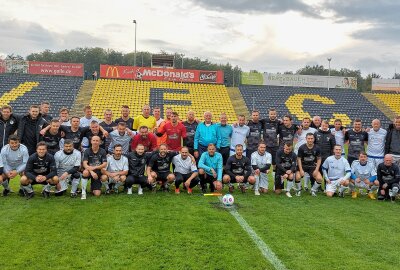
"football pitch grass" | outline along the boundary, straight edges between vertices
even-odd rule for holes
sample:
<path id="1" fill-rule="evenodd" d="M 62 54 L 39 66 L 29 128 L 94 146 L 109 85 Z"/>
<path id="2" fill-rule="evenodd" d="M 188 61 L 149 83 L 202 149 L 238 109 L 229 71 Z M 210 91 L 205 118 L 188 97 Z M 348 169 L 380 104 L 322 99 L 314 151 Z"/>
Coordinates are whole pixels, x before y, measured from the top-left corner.
<path id="1" fill-rule="evenodd" d="M 143 196 L 122 194 L 97 197 L 89 196 L 86 201 L 67 196 L 44 199 L 40 196 L 40 187 L 35 187 L 36 196 L 30 200 L 26 200 L 15 193 L 0 198 L 1 256 L 0 269 L 210 269 L 274 269 L 273 265 L 266 259 L 253 241 L 227 209 L 222 208 L 218 197 L 202 197 L 197 187 L 194 195 L 157 192 L 153 194 L 146 191 Z M 400 219 L 400 202 L 394 203 L 368 200 L 365 196 L 357 199 L 345 198 L 326 198 L 322 192 L 315 198 L 306 193 L 299 197 L 288 198 L 284 195 L 277 196 L 273 194 L 254 196 L 252 191 L 242 195 L 235 189 L 235 209 L 278 258 L 287 269 L 399 269 Z M 15 180 L 11 187 L 17 192 L 18 188 Z"/>

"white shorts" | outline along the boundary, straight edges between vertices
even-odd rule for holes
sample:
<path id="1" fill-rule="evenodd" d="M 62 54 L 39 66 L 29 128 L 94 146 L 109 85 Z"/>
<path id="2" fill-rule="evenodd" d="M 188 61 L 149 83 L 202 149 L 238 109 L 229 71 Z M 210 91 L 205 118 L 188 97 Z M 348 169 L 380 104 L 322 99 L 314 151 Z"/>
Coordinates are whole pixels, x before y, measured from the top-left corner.
<path id="1" fill-rule="evenodd" d="M 330 192 L 335 193 L 337 188 L 341 185 L 340 184 L 341 180 L 337 179 L 339 180 L 332 181 L 328 184 L 327 182 L 326 187 L 326 192 Z"/>
<path id="2" fill-rule="evenodd" d="M 368 157 L 368 161 L 369 160 L 374 164 L 375 168 L 376 170 L 378 166 L 381 162 L 382 164 L 384 160 L 383 158 L 378 158 Z"/>
<path id="3" fill-rule="evenodd" d="M 358 183 L 355 181 L 354 180 L 355 184 L 355 188 L 356 187 L 360 189 L 369 189 L 369 185 L 365 184 L 365 182 L 361 181 Z"/>
<path id="4" fill-rule="evenodd" d="M 259 177 L 254 175 L 256 179 L 257 182 L 257 178 L 259 178 L 258 183 L 259 181 L 259 188 L 268 189 L 268 175 L 265 173 L 260 173 Z"/>

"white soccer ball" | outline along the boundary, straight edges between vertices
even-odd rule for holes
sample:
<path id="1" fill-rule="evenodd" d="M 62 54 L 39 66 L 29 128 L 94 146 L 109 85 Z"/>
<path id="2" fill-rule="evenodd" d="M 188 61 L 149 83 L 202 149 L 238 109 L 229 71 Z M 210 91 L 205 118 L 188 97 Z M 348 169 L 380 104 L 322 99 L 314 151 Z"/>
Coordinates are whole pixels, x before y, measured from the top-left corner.
<path id="1" fill-rule="evenodd" d="M 234 201 L 234 197 L 230 194 L 227 194 L 223 196 L 222 201 L 225 206 L 229 206 L 228 207 L 233 205 Z"/>

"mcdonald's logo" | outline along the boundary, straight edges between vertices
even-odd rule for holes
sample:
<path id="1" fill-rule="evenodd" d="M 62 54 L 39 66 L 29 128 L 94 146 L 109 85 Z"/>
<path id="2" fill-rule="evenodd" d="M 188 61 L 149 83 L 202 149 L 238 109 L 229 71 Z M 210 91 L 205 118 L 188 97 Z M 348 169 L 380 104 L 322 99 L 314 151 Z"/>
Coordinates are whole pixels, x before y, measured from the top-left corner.
<path id="1" fill-rule="evenodd" d="M 107 69 L 106 73 L 106 77 L 114 77 L 118 78 L 120 77 L 119 74 L 118 68 L 116 66 L 112 67 L 114 66 L 109 66 Z M 111 73 L 111 75 L 108 74 Z M 115 72 L 116 76 L 114 74 Z"/>

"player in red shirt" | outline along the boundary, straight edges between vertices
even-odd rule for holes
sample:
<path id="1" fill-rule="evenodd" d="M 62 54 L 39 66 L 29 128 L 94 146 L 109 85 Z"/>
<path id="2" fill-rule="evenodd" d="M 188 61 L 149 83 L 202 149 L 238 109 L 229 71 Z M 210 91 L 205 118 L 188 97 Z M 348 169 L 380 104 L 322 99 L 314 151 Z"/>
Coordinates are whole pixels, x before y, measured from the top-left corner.
<path id="1" fill-rule="evenodd" d="M 171 121 L 166 123 L 166 124 L 161 127 L 157 129 L 157 131 L 156 135 L 160 137 L 164 134 L 167 134 L 167 139 L 166 143 L 168 146 L 169 150 L 177 151 L 181 151 L 180 150 L 182 146 L 182 138 L 185 142 L 187 135 L 185 126 L 180 122 L 178 121 L 179 117 L 177 112 L 172 112 L 171 119 Z"/>
<path id="2" fill-rule="evenodd" d="M 137 145 L 141 144 L 142 145 L 144 146 L 145 150 L 145 152 L 150 152 L 154 151 L 157 147 L 157 140 L 155 135 L 151 133 L 148 132 L 148 127 L 146 126 L 141 126 L 138 133 L 133 138 L 131 144 L 131 149 L 136 149 Z"/>

